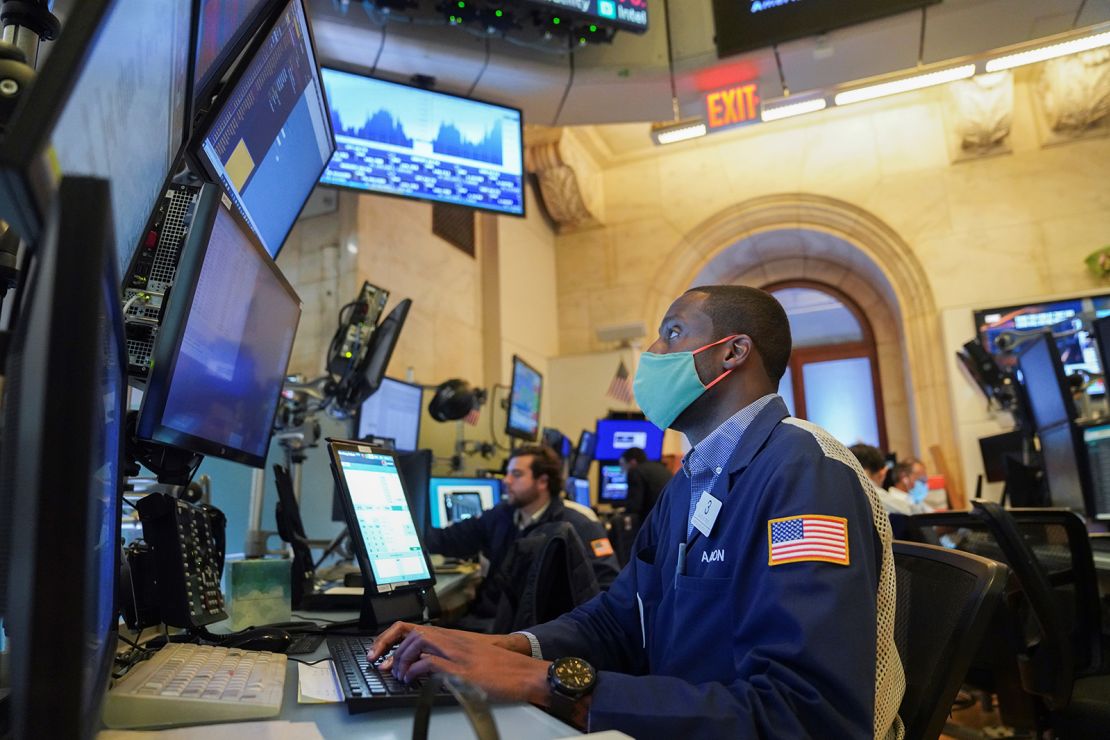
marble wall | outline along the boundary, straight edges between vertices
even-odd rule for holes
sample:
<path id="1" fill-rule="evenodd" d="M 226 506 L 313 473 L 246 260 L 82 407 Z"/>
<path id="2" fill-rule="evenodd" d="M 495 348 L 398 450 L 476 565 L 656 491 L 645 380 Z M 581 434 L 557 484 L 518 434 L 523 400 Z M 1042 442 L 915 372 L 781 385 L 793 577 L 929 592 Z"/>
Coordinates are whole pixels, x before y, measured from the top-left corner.
<path id="1" fill-rule="evenodd" d="M 963 382 L 942 329 L 941 315 L 966 316 L 964 341 L 973 335 L 972 309 L 1103 289 L 1085 270 L 1082 257 L 1110 241 L 1110 190 L 1104 183 L 1110 168 L 1110 138 L 1091 138 L 1043 148 L 1033 117 L 1034 76 L 1017 75 L 1010 154 L 953 163 L 945 137 L 954 122 L 946 118 L 943 90 L 924 91 L 759 126 L 663 148 L 627 148 L 604 159 L 606 226 L 558 236 L 560 351 L 565 354 L 604 350 L 593 333 L 597 326 L 639 319 L 654 327 L 667 303 L 714 258 L 769 231 L 804 227 L 847 238 L 886 277 L 900 329 L 908 393 L 901 420 L 888 417 L 888 424 L 909 426 L 919 454 L 938 444 L 969 484 L 980 463 L 971 436 L 980 412 L 957 386 Z M 808 254 L 786 254 L 782 260 L 773 245 L 758 252 L 764 267 L 776 262 L 776 279 L 803 277 Z M 735 213 L 766 199 L 775 200 L 775 212 L 754 222 Z M 845 280 L 867 281 L 868 264 L 847 264 Z M 807 214 L 813 203 L 827 203 L 831 215 L 815 225 Z M 883 364 L 897 361 L 898 352 L 888 347 Z M 745 247 L 735 257 L 747 260 Z"/>

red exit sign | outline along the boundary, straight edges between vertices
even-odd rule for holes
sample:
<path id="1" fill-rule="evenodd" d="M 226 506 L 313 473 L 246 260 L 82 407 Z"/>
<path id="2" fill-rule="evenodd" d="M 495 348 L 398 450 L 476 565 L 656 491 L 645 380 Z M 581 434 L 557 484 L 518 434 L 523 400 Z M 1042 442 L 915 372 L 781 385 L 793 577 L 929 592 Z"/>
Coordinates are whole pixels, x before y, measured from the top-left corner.
<path id="1" fill-rule="evenodd" d="M 709 131 L 754 123 L 760 121 L 760 99 L 758 85 L 755 81 L 736 85 L 706 94 L 705 99 L 706 120 Z"/>

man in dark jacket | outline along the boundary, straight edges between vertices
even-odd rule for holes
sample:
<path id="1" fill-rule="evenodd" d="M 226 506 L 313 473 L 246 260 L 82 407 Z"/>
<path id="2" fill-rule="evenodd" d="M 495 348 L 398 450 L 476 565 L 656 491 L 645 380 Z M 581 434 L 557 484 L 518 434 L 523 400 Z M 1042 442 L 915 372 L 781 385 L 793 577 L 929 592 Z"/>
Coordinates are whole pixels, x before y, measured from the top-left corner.
<path id="1" fill-rule="evenodd" d="M 558 495 L 562 488 L 560 461 L 549 447 L 527 446 L 514 450 L 508 462 L 506 478 L 507 502 L 499 504 L 479 517 L 463 520 L 443 529 L 428 529 L 425 545 L 430 552 L 450 557 L 467 558 L 483 554 L 490 562 L 490 574 L 496 574 L 514 542 L 546 522 L 565 521 L 572 525 L 587 550 L 599 585 L 605 590 L 619 574 L 619 566 L 605 530 L 601 524 L 566 506 Z M 488 601 L 487 594 L 480 592 L 479 602 Z"/>
<path id="2" fill-rule="evenodd" d="M 673 477 L 671 471 L 660 462 L 649 460 L 643 449 L 633 447 L 624 451 L 620 457 L 619 464 L 626 477 L 628 488 L 624 509 L 627 513 L 638 515 L 640 523 L 644 521 L 669 481 Z"/>

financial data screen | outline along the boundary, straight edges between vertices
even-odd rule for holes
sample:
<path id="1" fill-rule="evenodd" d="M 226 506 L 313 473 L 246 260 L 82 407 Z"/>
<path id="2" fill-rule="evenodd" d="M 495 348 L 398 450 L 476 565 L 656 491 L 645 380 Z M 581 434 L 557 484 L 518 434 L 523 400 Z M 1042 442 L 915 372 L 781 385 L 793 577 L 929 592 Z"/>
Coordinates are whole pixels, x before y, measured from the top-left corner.
<path id="1" fill-rule="evenodd" d="M 366 399 L 361 406 L 358 418 L 358 439 L 364 439 L 370 436 L 393 439 L 396 451 L 409 452 L 417 450 L 421 412 L 422 392 L 421 387 L 384 377 L 378 390 Z"/>
<path id="2" fill-rule="evenodd" d="M 600 470 L 601 482 L 599 500 L 611 502 L 627 500 L 628 490 L 627 478 L 618 465 L 603 465 Z"/>
<path id="3" fill-rule="evenodd" d="M 539 428 L 542 387 L 542 377 L 537 371 L 517 360 L 514 364 L 508 416 L 508 429 L 510 434 L 528 439 L 535 440 Z"/>
<path id="4" fill-rule="evenodd" d="M 62 174 L 93 176 L 111 180 L 111 201 L 117 264 L 124 273 L 181 147 L 184 134 L 189 45 L 191 0 L 119 0 L 110 11 L 52 133 L 51 142 Z M 68 10 L 78 0 L 69 0 L 56 7 L 64 25 Z"/>
<path id="5" fill-rule="evenodd" d="M 202 142 L 200 155 L 205 166 L 219 182 L 273 257 L 277 254 L 332 153 L 333 145 L 302 0 L 291 0 L 224 101 Z"/>
<path id="6" fill-rule="evenodd" d="M 398 585 L 427 579 L 431 577 L 404 492 L 400 475 L 392 456 L 365 451 L 339 450 L 338 455 L 342 474 L 349 492 L 359 533 L 365 545 L 375 583 L 379 591 L 387 591 Z"/>
<path id="7" fill-rule="evenodd" d="M 219 207 L 179 347 L 176 363 L 170 380 L 161 424 L 165 427 L 226 447 L 263 457 L 267 454 L 274 417 L 300 315 L 300 301 L 281 280 L 272 262 L 251 242 L 244 228 L 225 208 Z"/>
<path id="8" fill-rule="evenodd" d="M 658 460 L 662 454 L 663 432 L 651 422 L 643 420 L 619 420 L 606 419 L 597 421 L 597 441 L 595 451 L 595 458 L 601 460 L 617 460 L 629 448 L 642 448 L 649 460 Z"/>
<path id="9" fill-rule="evenodd" d="M 322 71 L 337 148 L 321 180 L 322 184 L 449 203 L 518 215 L 524 214 L 521 113 L 516 110 L 327 68 Z"/>

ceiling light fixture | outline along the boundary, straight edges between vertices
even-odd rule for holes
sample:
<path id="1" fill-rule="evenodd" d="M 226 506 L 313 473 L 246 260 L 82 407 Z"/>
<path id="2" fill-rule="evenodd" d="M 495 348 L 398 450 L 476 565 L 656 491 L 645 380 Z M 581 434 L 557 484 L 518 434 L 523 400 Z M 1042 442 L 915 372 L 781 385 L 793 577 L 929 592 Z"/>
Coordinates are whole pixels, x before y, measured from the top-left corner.
<path id="1" fill-rule="evenodd" d="M 780 99 L 764 106 L 761 112 L 761 121 L 766 122 L 774 121 L 823 110 L 827 107 L 827 101 L 822 97 L 796 102 L 784 102 L 790 99 Z"/>
<path id="2" fill-rule="evenodd" d="M 1075 39 L 1015 53 L 1006 55 L 986 62 L 985 68 L 986 72 L 996 72 L 1094 49 L 1110 45 L 1110 30 L 1094 35 Z"/>
<path id="3" fill-rule="evenodd" d="M 666 145 L 701 137 L 707 135 L 707 128 L 705 123 L 700 117 L 669 123 L 656 123 L 651 126 L 651 136 L 656 145 Z"/>
<path id="4" fill-rule="evenodd" d="M 835 94 L 834 101 L 836 105 L 846 105 L 910 91 L 922 89 L 972 77 L 976 68 L 975 64 L 967 64 L 961 66 L 945 69 L 845 91 Z"/>

